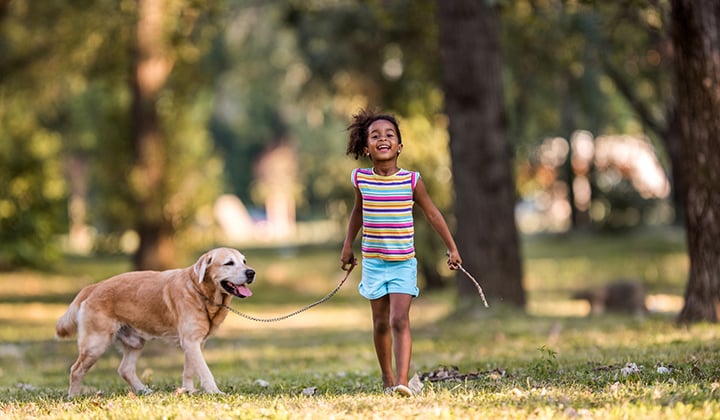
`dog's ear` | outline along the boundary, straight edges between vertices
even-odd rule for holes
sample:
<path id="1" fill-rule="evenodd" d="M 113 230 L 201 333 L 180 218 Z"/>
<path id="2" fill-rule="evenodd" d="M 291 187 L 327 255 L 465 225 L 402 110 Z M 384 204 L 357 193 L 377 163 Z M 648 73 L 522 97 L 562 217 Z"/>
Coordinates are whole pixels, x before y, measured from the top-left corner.
<path id="1" fill-rule="evenodd" d="M 212 263 L 212 255 L 208 252 L 200 257 L 194 265 L 193 269 L 195 274 L 197 278 L 198 283 L 202 283 L 204 279 L 206 270 L 208 265 Z"/>

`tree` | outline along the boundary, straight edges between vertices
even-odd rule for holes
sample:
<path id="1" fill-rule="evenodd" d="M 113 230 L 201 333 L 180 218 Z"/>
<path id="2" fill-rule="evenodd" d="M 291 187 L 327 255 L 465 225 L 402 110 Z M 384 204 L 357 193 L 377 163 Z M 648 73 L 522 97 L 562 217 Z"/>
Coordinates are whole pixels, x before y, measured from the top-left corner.
<path id="1" fill-rule="evenodd" d="M 665 150 L 670 163 L 670 173 L 672 180 L 676 223 L 682 223 L 685 192 L 685 182 L 682 174 L 683 148 L 680 136 L 673 89 L 673 57 L 674 53 L 670 31 L 670 6 L 667 1 L 630 3 L 630 4 L 609 2 L 595 5 L 595 12 L 599 15 L 602 28 L 596 31 L 601 34 L 593 45 L 595 51 L 593 55 L 597 58 L 604 72 L 613 83 L 618 93 L 626 102 L 644 128 L 655 135 L 660 141 Z"/>
<path id="2" fill-rule="evenodd" d="M 138 18 L 134 42 L 133 67 L 131 82 L 133 98 L 132 109 L 134 165 L 130 180 L 137 206 L 140 211 L 137 223 L 137 229 L 140 239 L 140 244 L 135 256 L 135 266 L 142 269 L 156 268 L 161 269 L 170 268 L 174 258 L 174 246 L 172 241 L 173 227 L 164 209 L 168 196 L 163 182 L 166 171 L 166 140 L 159 121 L 157 106 L 160 92 L 166 81 L 173 64 L 172 60 L 168 55 L 164 39 L 163 20 L 165 13 L 164 0 L 139 0 L 138 5 Z"/>
<path id="3" fill-rule="evenodd" d="M 137 4 L 137 21 L 131 49 L 133 62 L 130 83 L 132 95 L 130 140 L 133 160 L 128 175 L 133 204 L 132 213 L 140 242 L 134 261 L 137 269 L 161 269 L 177 266 L 176 253 L 182 249 L 197 247 L 209 229 L 189 230 L 199 209 L 218 195 L 218 180 L 223 164 L 213 155 L 207 123 L 211 112 L 213 78 L 217 64 L 212 56 L 212 44 L 218 33 L 218 18 L 214 15 L 221 2 L 206 5 L 191 1 L 139 0 Z M 190 239 L 186 246 L 182 246 L 184 239 Z"/>
<path id="4" fill-rule="evenodd" d="M 683 169 L 686 186 L 685 208 L 688 250 L 690 258 L 690 272 L 685 294 L 685 304 L 679 315 L 679 322 L 686 323 L 701 321 L 717 321 L 717 306 L 720 300 L 720 201 L 720 119 L 720 40 L 717 35 L 720 30 L 720 6 L 714 1 L 672 0 L 672 39 L 676 51 L 675 72 L 677 88 L 677 110 L 684 150 Z"/>
<path id="5" fill-rule="evenodd" d="M 85 75 L 96 61 L 87 58 L 95 55 L 98 37 L 96 30 L 97 15 L 108 16 L 107 2 L 98 2 L 92 10 L 76 2 L 55 2 L 52 6 L 35 3 L 2 1 L 0 5 L 0 124 L 0 238 L 0 267 L 8 268 L 26 265 L 46 266 L 61 255 L 57 236 L 67 231 L 67 192 L 63 177 L 65 161 L 71 154 L 68 149 L 77 147 L 85 137 L 78 131 L 70 133 L 70 114 L 80 90 L 85 86 Z M 56 25 L 58 15 L 71 24 Z M 102 22 L 107 26 L 113 17 Z"/>
<path id="6" fill-rule="evenodd" d="M 471 0 L 445 1 L 441 0 L 437 2 L 440 33 L 440 48 L 446 111 L 449 118 L 450 145 L 455 196 L 455 212 L 457 223 L 457 243 L 469 272 L 482 273 L 481 279 L 487 295 L 493 300 L 503 300 L 521 307 L 525 306 L 526 298 L 522 283 L 523 274 L 518 235 L 514 218 L 515 192 L 511 167 L 511 148 L 506 139 L 499 37 L 500 19 L 497 3 Z M 459 306 L 480 302 L 475 286 L 458 275 Z"/>

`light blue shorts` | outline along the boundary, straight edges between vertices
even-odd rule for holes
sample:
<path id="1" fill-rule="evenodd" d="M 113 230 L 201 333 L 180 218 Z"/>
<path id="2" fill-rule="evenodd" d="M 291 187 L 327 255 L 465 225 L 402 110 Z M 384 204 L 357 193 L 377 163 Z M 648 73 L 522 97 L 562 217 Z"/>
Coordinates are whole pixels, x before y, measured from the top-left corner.
<path id="1" fill-rule="evenodd" d="M 362 258 L 362 277 L 358 287 L 359 293 L 364 297 L 371 300 L 377 299 L 391 293 L 399 293 L 411 295 L 417 297 L 419 293 L 417 285 L 417 262 L 415 258 L 403 261 L 388 261 L 378 258 Z"/>

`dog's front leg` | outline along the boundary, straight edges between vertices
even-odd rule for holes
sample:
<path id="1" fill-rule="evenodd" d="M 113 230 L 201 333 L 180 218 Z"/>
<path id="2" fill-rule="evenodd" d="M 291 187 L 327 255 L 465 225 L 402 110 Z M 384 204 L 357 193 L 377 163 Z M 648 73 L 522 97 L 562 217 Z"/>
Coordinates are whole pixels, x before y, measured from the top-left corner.
<path id="1" fill-rule="evenodd" d="M 186 392 L 192 393 L 196 391 L 194 383 L 194 377 L 196 373 L 195 372 L 192 366 L 192 361 L 189 359 L 187 351 L 185 351 L 185 358 L 182 378 L 183 388 Z"/>
<path id="2" fill-rule="evenodd" d="M 194 391 L 193 376 L 198 375 L 200 382 L 200 386 L 206 393 L 222 394 L 216 384 L 213 376 L 203 356 L 201 346 L 201 342 L 194 341 L 190 342 L 186 341 L 183 346 L 185 357 L 185 365 L 183 375 L 183 387 L 189 392 Z"/>

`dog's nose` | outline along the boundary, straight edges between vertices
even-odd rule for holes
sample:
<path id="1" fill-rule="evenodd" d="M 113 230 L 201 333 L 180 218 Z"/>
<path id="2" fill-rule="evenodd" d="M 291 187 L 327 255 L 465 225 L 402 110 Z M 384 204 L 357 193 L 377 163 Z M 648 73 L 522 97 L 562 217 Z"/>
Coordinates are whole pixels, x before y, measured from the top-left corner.
<path id="1" fill-rule="evenodd" d="M 256 272 L 252 269 L 248 269 L 245 271 L 246 279 L 246 283 L 250 284 L 251 283 L 254 281 L 255 273 Z"/>

